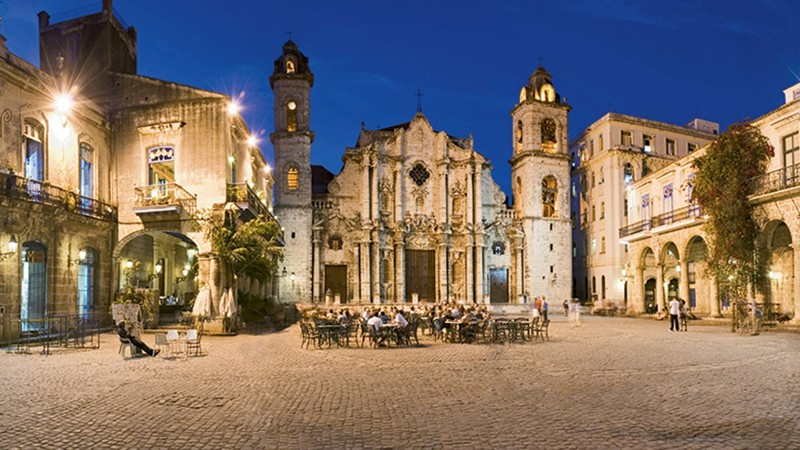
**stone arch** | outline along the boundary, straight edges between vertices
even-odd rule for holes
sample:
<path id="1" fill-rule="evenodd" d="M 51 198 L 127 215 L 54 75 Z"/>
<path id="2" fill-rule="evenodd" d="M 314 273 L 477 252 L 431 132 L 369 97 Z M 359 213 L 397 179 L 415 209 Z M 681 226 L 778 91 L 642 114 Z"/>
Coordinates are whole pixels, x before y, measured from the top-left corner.
<path id="1" fill-rule="evenodd" d="M 684 248 L 684 257 L 686 261 L 688 283 L 688 307 L 692 310 L 696 310 L 710 313 L 717 310 L 712 307 L 712 303 L 717 301 L 712 297 L 713 292 L 711 286 L 713 278 L 709 275 L 707 263 L 708 257 L 708 247 L 704 238 L 698 235 L 694 235 L 688 239 Z"/>
<path id="2" fill-rule="evenodd" d="M 794 311 L 794 289 L 793 282 L 795 272 L 793 238 L 791 231 L 787 223 L 781 220 L 772 220 L 765 225 L 759 237 L 759 246 L 762 251 L 765 273 L 763 290 L 765 302 L 773 304 L 783 313 Z"/>
<path id="3" fill-rule="evenodd" d="M 548 218 L 557 216 L 558 186 L 558 180 L 552 175 L 546 175 L 542 181 L 542 216 Z"/>
<path id="4" fill-rule="evenodd" d="M 671 241 L 669 241 L 663 245 L 659 257 L 659 261 L 662 265 L 667 266 L 672 263 L 673 268 L 680 260 L 680 253 L 676 244 Z"/>
<path id="5" fill-rule="evenodd" d="M 555 120 L 549 117 L 545 117 L 540 123 L 541 141 L 542 150 L 551 153 L 555 151 L 557 140 L 558 142 L 558 127 Z"/>

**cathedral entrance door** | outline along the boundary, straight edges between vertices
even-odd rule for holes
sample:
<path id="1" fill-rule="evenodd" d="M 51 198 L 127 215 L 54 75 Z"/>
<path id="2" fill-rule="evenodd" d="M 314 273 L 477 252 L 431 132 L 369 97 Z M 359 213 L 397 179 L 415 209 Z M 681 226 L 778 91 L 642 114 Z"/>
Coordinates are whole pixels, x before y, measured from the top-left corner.
<path id="1" fill-rule="evenodd" d="M 502 268 L 490 268 L 490 301 L 492 304 L 499 303 L 508 303 L 509 298 L 508 289 L 508 269 Z"/>
<path id="2" fill-rule="evenodd" d="M 346 303 L 348 298 L 347 293 L 347 265 L 325 265 L 325 294 L 330 290 L 333 301 L 336 297 L 339 294 L 341 303 Z"/>
<path id="3" fill-rule="evenodd" d="M 435 250 L 406 250 L 405 259 L 405 290 L 406 302 L 412 302 L 412 293 L 417 293 L 420 301 L 434 302 L 436 300 L 435 295 Z"/>

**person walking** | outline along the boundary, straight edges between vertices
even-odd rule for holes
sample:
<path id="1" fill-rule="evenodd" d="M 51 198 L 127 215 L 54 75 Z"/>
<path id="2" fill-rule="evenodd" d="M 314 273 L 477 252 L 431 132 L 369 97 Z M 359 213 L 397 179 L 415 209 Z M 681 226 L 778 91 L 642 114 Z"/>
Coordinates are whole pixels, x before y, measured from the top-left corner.
<path id="1" fill-rule="evenodd" d="M 572 325 L 573 328 L 580 326 L 580 304 L 577 299 L 573 299 L 570 305 L 570 309 Z"/>
<path id="2" fill-rule="evenodd" d="M 677 332 L 680 331 L 679 319 L 680 309 L 680 303 L 677 299 L 673 297 L 669 303 L 670 325 L 670 332 L 675 331 Z"/>
<path id="3" fill-rule="evenodd" d="M 542 296 L 541 303 L 541 311 L 543 320 L 546 321 L 548 320 L 548 313 L 549 305 L 545 297 L 546 296 Z"/>
<path id="4" fill-rule="evenodd" d="M 563 302 L 563 306 L 565 318 L 569 316 L 569 304 L 568 300 L 565 299 Z"/>
<path id="5" fill-rule="evenodd" d="M 686 302 L 683 298 L 680 302 L 681 303 L 680 312 L 680 319 L 681 331 L 688 331 L 688 312 Z"/>

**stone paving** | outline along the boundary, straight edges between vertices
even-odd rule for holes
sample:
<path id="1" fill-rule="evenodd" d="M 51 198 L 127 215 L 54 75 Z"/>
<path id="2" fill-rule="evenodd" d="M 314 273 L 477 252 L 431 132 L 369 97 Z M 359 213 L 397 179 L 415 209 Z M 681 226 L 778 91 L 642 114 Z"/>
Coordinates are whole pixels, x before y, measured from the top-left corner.
<path id="1" fill-rule="evenodd" d="M 583 325 L 572 329 L 562 316 L 553 319 L 550 343 L 479 345 L 445 344 L 425 338 L 420 348 L 300 350 L 298 326 L 270 334 L 203 338 L 205 356 L 190 358 L 121 358 L 115 335 L 105 334 L 100 350 L 58 350 L 51 356 L 0 354 L 0 448 L 386 448 L 800 448 L 800 334 L 772 332 L 750 337 L 731 334 L 725 326 L 691 326 L 688 333 L 670 333 L 667 323 L 641 319 L 584 317 Z"/>

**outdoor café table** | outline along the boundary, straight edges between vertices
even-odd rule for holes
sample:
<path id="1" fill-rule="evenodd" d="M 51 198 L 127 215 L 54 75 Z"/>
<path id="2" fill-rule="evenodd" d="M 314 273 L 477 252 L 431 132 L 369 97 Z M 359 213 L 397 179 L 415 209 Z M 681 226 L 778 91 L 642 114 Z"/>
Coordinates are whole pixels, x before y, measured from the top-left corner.
<path id="1" fill-rule="evenodd" d="M 380 344 L 388 340 L 389 342 L 394 341 L 399 344 L 400 340 L 399 335 L 400 326 L 399 324 L 393 323 L 383 323 L 380 330 L 381 332 L 380 340 L 379 344 Z"/>
<path id="2" fill-rule="evenodd" d="M 463 341 L 462 328 L 465 323 L 460 320 L 448 320 L 444 322 L 448 325 L 446 340 L 450 342 L 454 342 L 458 343 Z M 479 322 L 477 320 L 473 320 L 468 324 L 476 324 Z"/>
<path id="3" fill-rule="evenodd" d="M 317 329 L 319 333 L 320 338 L 320 342 L 319 346 L 321 347 L 323 343 L 327 342 L 329 349 L 334 341 L 338 345 L 336 346 L 341 346 L 340 339 L 341 335 L 344 329 L 342 325 L 334 324 L 327 324 L 325 325 L 317 325 Z"/>

